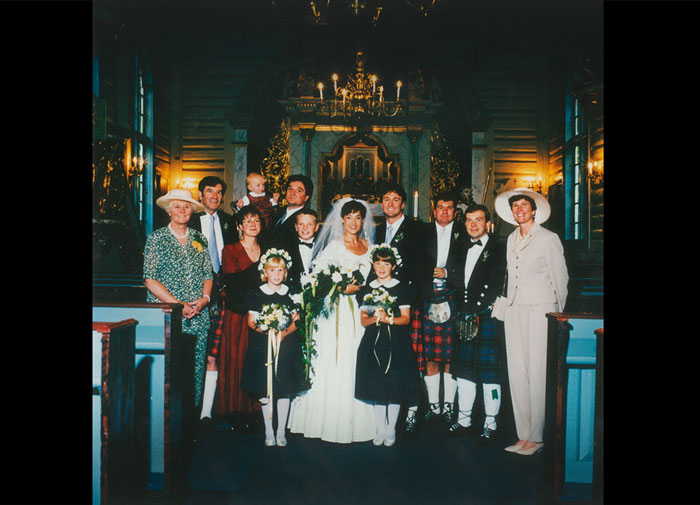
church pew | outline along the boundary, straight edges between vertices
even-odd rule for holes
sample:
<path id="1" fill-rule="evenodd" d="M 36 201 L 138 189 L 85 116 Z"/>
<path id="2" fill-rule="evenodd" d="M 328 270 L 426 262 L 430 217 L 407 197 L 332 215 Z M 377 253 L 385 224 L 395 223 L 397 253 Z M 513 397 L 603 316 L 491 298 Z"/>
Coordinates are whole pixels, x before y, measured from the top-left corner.
<path id="1" fill-rule="evenodd" d="M 137 486 L 150 490 L 163 490 L 166 494 L 171 492 L 182 482 L 187 463 L 187 425 L 188 407 L 192 400 L 192 395 L 188 393 L 192 387 L 191 358 L 193 344 L 190 337 L 182 334 L 182 304 L 94 302 L 93 307 L 93 320 L 118 320 L 128 317 L 136 319 L 139 323 L 136 329 L 134 363 L 136 380 L 136 402 L 137 449 L 138 457 L 135 465 L 140 465 Z"/>
<path id="2" fill-rule="evenodd" d="M 134 366 L 135 328 L 138 322 L 132 318 L 116 322 L 93 322 L 92 388 L 93 392 L 92 432 L 93 444 L 93 505 L 105 505 L 109 503 L 124 503 L 129 501 L 134 477 L 135 445 L 134 418 Z"/>
<path id="3" fill-rule="evenodd" d="M 602 433 L 602 426 L 595 424 L 601 403 L 595 391 L 602 386 L 597 381 L 602 362 L 598 361 L 595 329 L 603 327 L 603 317 L 597 314 L 585 313 L 548 313 L 547 383 L 544 442 L 544 472 L 541 493 L 542 503 L 557 503 L 586 496 L 590 500 L 591 490 L 599 486 L 600 471 L 593 472 L 596 447 L 596 428 Z"/>

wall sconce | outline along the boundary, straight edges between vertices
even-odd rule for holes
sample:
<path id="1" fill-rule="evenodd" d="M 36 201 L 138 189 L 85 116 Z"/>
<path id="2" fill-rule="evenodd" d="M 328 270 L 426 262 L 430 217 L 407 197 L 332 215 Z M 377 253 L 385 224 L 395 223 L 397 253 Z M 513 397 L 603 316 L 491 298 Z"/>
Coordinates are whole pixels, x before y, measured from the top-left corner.
<path id="1" fill-rule="evenodd" d="M 542 191 L 542 177 L 540 176 L 536 182 L 534 176 L 530 176 L 526 178 L 525 177 L 526 182 L 526 186 L 530 189 L 539 193 L 543 192 Z"/>
<path id="2" fill-rule="evenodd" d="M 588 176 L 591 181 L 597 184 L 603 183 L 604 179 L 604 164 L 603 160 L 597 161 L 588 162 Z"/>

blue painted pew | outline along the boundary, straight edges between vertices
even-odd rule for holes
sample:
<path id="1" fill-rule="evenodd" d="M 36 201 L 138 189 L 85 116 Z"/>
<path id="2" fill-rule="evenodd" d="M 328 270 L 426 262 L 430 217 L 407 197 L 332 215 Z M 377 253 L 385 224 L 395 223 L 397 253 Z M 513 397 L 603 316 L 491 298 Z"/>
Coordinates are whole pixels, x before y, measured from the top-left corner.
<path id="1" fill-rule="evenodd" d="M 598 361 L 597 357 L 596 330 L 603 328 L 603 316 L 587 313 L 548 313 L 547 385 L 544 444 L 544 473 L 542 498 L 545 503 L 556 503 L 581 496 L 566 496 L 583 493 L 588 495 L 598 483 L 593 480 L 599 478 L 599 472 L 594 472 L 596 430 L 602 430 L 595 422 L 599 402 L 596 397 Z"/>
<path id="2" fill-rule="evenodd" d="M 135 446 L 134 403 L 135 389 L 134 366 L 135 334 L 136 320 L 126 319 L 118 322 L 93 322 L 92 397 L 93 482 L 92 505 L 106 505 L 110 503 L 126 503 L 133 497 Z"/>
<path id="3" fill-rule="evenodd" d="M 132 318 L 138 321 L 135 338 L 135 355 L 133 361 L 137 383 L 137 388 L 135 401 L 137 406 L 137 442 L 138 460 L 135 464 L 145 466 L 140 473 L 145 473 L 142 484 L 150 490 L 164 490 L 167 494 L 181 481 L 185 466 L 184 420 L 186 413 L 188 383 L 191 373 L 186 373 L 189 349 L 189 337 L 181 334 L 182 318 L 182 304 L 95 302 L 93 306 L 93 320 L 110 321 Z"/>

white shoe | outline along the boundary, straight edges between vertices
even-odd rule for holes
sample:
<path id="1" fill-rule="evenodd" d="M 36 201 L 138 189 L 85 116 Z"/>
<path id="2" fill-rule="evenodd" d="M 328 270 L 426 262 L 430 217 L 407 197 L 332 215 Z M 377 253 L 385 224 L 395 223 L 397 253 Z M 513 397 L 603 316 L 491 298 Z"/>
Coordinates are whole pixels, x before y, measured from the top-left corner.
<path id="1" fill-rule="evenodd" d="M 385 439 L 384 442 L 384 446 L 389 447 L 393 446 L 395 444 L 396 440 L 395 436 L 394 438 L 390 439 Z"/>
<path id="2" fill-rule="evenodd" d="M 521 442 L 523 443 L 517 443 L 513 445 L 509 446 L 505 448 L 505 451 L 509 452 L 516 453 L 525 445 L 526 441 Z"/>
<path id="3" fill-rule="evenodd" d="M 528 456 L 541 452 L 543 449 L 543 443 L 535 443 L 535 445 L 528 449 L 524 449 L 522 448 L 515 452 L 521 455 Z"/>
<path id="4" fill-rule="evenodd" d="M 284 434 L 280 435 L 278 433 L 276 440 L 276 445 L 280 447 L 284 447 L 287 446 L 287 441 Z"/>
<path id="5" fill-rule="evenodd" d="M 268 438 L 266 436 L 265 441 L 265 446 L 267 447 L 271 447 L 276 445 L 275 439 L 274 437 Z"/>
<path id="6" fill-rule="evenodd" d="M 373 445 L 378 446 L 380 446 L 384 444 L 385 442 L 384 438 L 382 438 L 378 436 L 376 436 L 373 440 Z"/>

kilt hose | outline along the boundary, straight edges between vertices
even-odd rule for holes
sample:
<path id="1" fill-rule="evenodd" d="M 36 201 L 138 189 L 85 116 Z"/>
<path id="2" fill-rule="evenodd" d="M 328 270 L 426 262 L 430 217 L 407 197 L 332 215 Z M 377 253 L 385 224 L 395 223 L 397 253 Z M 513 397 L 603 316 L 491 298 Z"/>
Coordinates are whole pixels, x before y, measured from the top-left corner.
<path id="1" fill-rule="evenodd" d="M 424 297 L 423 301 L 419 303 L 413 311 L 412 315 L 410 335 L 420 374 L 426 372 L 426 363 L 431 361 L 450 364 L 453 351 L 454 327 L 453 323 L 456 305 L 453 290 L 442 291 L 435 291 Z M 440 324 L 429 320 L 429 308 L 433 298 L 446 298 L 451 314 L 449 320 Z"/>
<path id="2" fill-rule="evenodd" d="M 503 384 L 505 377 L 505 361 L 506 355 L 503 322 L 490 317 L 490 310 L 483 315 L 478 315 L 479 329 L 477 336 L 472 341 L 462 341 L 455 335 L 451 368 L 451 372 L 454 377 L 470 380 L 475 383 L 494 384 Z"/>

